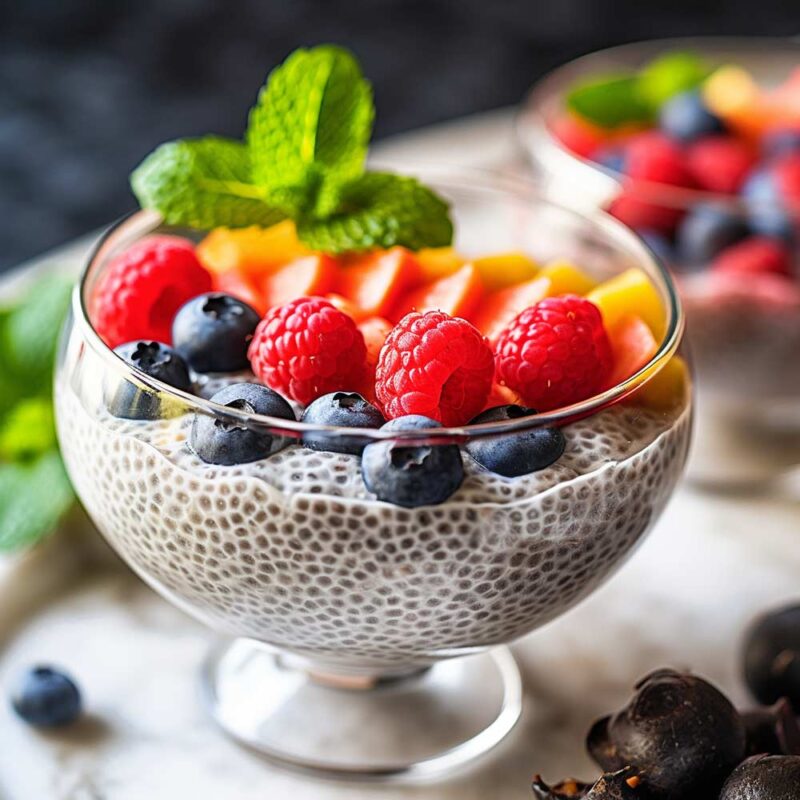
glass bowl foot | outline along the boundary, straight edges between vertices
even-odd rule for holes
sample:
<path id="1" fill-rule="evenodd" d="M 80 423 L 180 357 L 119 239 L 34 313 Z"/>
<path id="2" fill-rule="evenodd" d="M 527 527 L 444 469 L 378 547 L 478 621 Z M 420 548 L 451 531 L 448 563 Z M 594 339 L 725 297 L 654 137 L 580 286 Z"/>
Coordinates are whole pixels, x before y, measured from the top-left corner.
<path id="1" fill-rule="evenodd" d="M 520 717 L 523 700 L 520 674 L 509 649 L 501 647 L 480 654 L 443 661 L 431 667 L 390 674 L 332 671 L 304 660 L 284 657 L 251 640 L 238 639 L 214 649 L 206 662 L 202 677 L 204 697 L 216 722 L 234 739 L 278 764 L 332 778 L 381 781 L 431 779 L 464 766 L 488 752 L 508 735 Z"/>

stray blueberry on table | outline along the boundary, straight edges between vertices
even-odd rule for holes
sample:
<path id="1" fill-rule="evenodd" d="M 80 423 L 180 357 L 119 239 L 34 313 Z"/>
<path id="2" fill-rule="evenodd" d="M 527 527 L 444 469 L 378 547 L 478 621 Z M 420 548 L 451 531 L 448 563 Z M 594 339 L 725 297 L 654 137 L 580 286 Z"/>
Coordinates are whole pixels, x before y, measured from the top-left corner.
<path id="1" fill-rule="evenodd" d="M 21 678 L 12 695 L 12 706 L 17 714 L 28 723 L 36 727 L 53 728 L 67 725 L 73 722 L 81 715 L 82 703 L 80 692 L 75 683 L 67 674 L 50 666 L 36 666 L 26 672 Z"/>

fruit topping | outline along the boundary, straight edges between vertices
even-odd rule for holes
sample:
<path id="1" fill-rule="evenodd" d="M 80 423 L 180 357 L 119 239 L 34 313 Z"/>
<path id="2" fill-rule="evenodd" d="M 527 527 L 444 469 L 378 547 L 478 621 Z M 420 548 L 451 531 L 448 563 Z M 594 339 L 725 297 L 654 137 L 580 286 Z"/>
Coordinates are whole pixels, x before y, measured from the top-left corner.
<path id="1" fill-rule="evenodd" d="M 766 756 L 760 755 L 746 760 L 734 770 L 726 782 L 718 800 L 797 800 L 800 793 L 800 756 Z"/>
<path id="2" fill-rule="evenodd" d="M 51 728 L 65 726 L 77 720 L 82 710 L 82 701 L 79 689 L 73 679 L 65 673 L 50 666 L 38 666 L 29 670 L 22 676 L 12 694 L 11 700 L 14 711 L 26 722 L 36 727 Z"/>
<path id="3" fill-rule="evenodd" d="M 420 271 L 420 278 L 422 282 L 431 282 L 451 274 L 464 265 L 465 261 L 453 247 L 440 247 L 438 248 L 424 248 L 415 253 Z"/>
<path id="4" fill-rule="evenodd" d="M 698 204 L 691 209 L 679 227 L 676 238 L 678 255 L 686 264 L 701 266 L 706 264 L 725 248 L 743 239 L 748 233 L 746 224 L 740 215 L 714 204 Z"/>
<path id="5" fill-rule="evenodd" d="M 753 709 L 741 713 L 746 732 L 748 755 L 768 754 L 775 755 L 800 755 L 800 723 L 794 714 L 790 703 L 785 697 L 770 707 Z"/>
<path id="6" fill-rule="evenodd" d="M 190 441 L 192 449 L 200 459 L 207 463 L 228 466 L 256 461 L 267 458 L 290 443 L 288 438 L 275 433 L 261 423 L 240 421 L 233 417 L 217 416 L 204 412 L 196 412 L 191 426 Z M 235 383 L 225 387 L 211 397 L 212 402 L 245 414 L 259 414 L 289 420 L 295 420 L 294 412 L 288 402 L 276 392 L 264 386 L 251 383 Z"/>
<path id="7" fill-rule="evenodd" d="M 335 290 L 338 276 L 335 260 L 323 254 L 316 254 L 298 259 L 265 276 L 261 284 L 261 294 L 266 307 L 271 308 L 299 298 L 311 296 L 320 296 Z"/>
<path id="8" fill-rule="evenodd" d="M 320 425 L 356 428 L 379 428 L 385 423 L 385 419 L 378 409 L 358 393 L 337 392 L 321 396 L 306 407 L 301 420 L 310 425 Z M 307 432 L 303 437 L 304 444 L 313 449 L 326 451 L 359 455 L 363 449 L 366 442 L 360 441 L 353 437 L 335 436 L 329 433 L 322 434 Z"/>
<path id="9" fill-rule="evenodd" d="M 689 372 L 685 361 L 679 356 L 674 356 L 653 375 L 637 390 L 632 397 L 638 403 L 649 408 L 665 411 L 673 408 L 685 398 L 689 380 Z"/>
<path id="10" fill-rule="evenodd" d="M 631 767 L 641 775 L 644 786 L 658 797 L 673 800 L 692 797 L 714 798 L 729 773 L 745 756 L 745 730 L 741 718 L 729 701 L 713 686 L 701 678 L 667 669 L 651 673 L 637 684 L 632 699 L 622 710 L 596 722 L 589 733 L 587 744 L 590 754 L 603 770 L 611 771 Z"/>
<path id="11" fill-rule="evenodd" d="M 772 704 L 784 697 L 790 701 L 796 714 L 800 714 L 800 606 L 791 606 L 767 614 L 758 619 L 748 632 L 744 647 L 744 673 L 747 684 L 754 697 L 764 705 Z"/>
<path id="12" fill-rule="evenodd" d="M 554 137 L 565 147 L 577 155 L 588 159 L 603 141 L 603 133 L 582 120 L 571 114 L 563 114 L 551 122 L 551 131 Z"/>
<path id="13" fill-rule="evenodd" d="M 760 236 L 746 238 L 730 246 L 718 253 L 712 262 L 712 269 L 722 272 L 742 274 L 772 273 L 772 274 L 789 276 L 792 270 L 791 255 L 788 248 L 783 244 L 773 238 Z"/>
<path id="14" fill-rule="evenodd" d="M 175 349 L 196 372 L 234 372 L 248 367 L 247 349 L 260 319 L 259 313 L 245 303 L 232 296 L 221 293 L 209 293 L 194 298 L 180 308 L 172 324 L 172 340 Z"/>
<path id="15" fill-rule="evenodd" d="M 218 228 L 210 232 L 197 246 L 197 254 L 202 264 L 214 273 L 223 273 L 234 270 L 257 275 L 274 270 L 288 262 L 310 254 L 309 250 L 299 242 L 294 223 L 288 219 L 267 228 L 255 226 L 237 229 Z"/>
<path id="16" fill-rule="evenodd" d="M 800 127 L 793 128 L 780 128 L 767 132 L 762 143 L 762 148 L 767 159 L 776 159 L 794 153 L 800 153 Z"/>
<path id="17" fill-rule="evenodd" d="M 340 390 L 356 390 L 362 381 L 366 366 L 366 349 L 363 336 L 352 319 L 337 309 L 326 299 L 315 297 L 303 297 L 272 309 L 259 324 L 249 347 L 248 355 L 254 374 L 268 386 L 305 406 L 321 395 Z"/>
<path id="18" fill-rule="evenodd" d="M 732 137 L 724 136 L 710 136 L 698 140 L 689 146 L 687 152 L 688 169 L 697 186 L 703 190 L 726 194 L 733 194 L 739 191 L 756 162 L 756 158 L 752 148 L 745 143 Z"/>
<path id="19" fill-rule="evenodd" d="M 393 328 L 380 352 L 375 384 L 378 403 L 388 418 L 410 415 L 420 415 L 434 419 L 446 426 L 463 425 L 482 410 L 491 387 L 494 373 L 494 359 L 487 341 L 474 326 L 462 319 L 450 317 L 440 310 L 424 313 L 414 312 L 407 315 Z"/>
<path id="20" fill-rule="evenodd" d="M 400 439 L 369 443 L 363 450 L 361 471 L 366 486 L 379 500 L 410 508 L 443 503 L 458 489 L 463 479 L 463 466 L 458 445 L 403 443 Z M 420 415 L 409 415 L 395 418 L 386 423 L 381 429 L 385 431 L 400 431 L 436 428 L 440 425 L 436 420 Z"/>
<path id="21" fill-rule="evenodd" d="M 630 377 L 646 366 L 656 353 L 658 345 L 648 325 L 639 317 L 633 313 L 620 319 L 608 332 L 612 354 L 613 367 L 607 382 L 607 387 L 613 387 Z"/>
<path id="22" fill-rule="evenodd" d="M 471 264 L 466 264 L 453 274 L 426 285 L 422 286 L 403 297 L 395 306 L 390 318 L 398 321 L 408 313 L 414 311 L 424 313 L 428 311 L 440 311 L 452 317 L 460 317 L 469 318 L 477 307 L 483 293 L 483 284 L 477 268 Z"/>
<path id="23" fill-rule="evenodd" d="M 555 463 L 565 450 L 565 438 L 560 429 L 549 427 L 535 427 L 517 432 L 509 432 L 493 436 L 482 436 L 471 439 L 465 448 L 473 459 L 492 472 L 508 477 L 516 477 L 543 469 Z M 518 420 L 536 413 L 534 409 L 527 408 L 516 405 L 506 405 L 488 409 L 471 420 L 470 424 L 481 424 L 494 422 Z"/>
<path id="24" fill-rule="evenodd" d="M 102 274 L 92 295 L 90 303 L 90 315 L 97 332 L 109 347 L 113 348 L 120 344 L 139 339 L 150 339 L 170 343 L 172 320 L 178 308 L 194 296 L 211 290 L 211 276 L 200 263 L 190 242 L 179 237 L 159 235 L 147 237 L 138 242 L 113 259 Z"/>
<path id="25" fill-rule="evenodd" d="M 634 180 L 669 184 L 681 187 L 691 187 L 694 182 L 688 168 L 686 157 L 680 146 L 659 132 L 651 131 L 635 137 L 627 148 L 627 175 Z"/>
<path id="26" fill-rule="evenodd" d="M 528 280 L 536 274 L 538 269 L 537 265 L 530 257 L 520 252 L 507 252 L 477 258 L 471 261 L 480 276 L 483 285 L 487 291 L 492 291 Z"/>
<path id="27" fill-rule="evenodd" d="M 542 276 L 525 282 L 499 290 L 485 297 L 474 317 L 475 326 L 493 343 L 496 339 L 521 312 L 539 302 L 551 293 L 551 286 L 550 279 Z"/>
<path id="28" fill-rule="evenodd" d="M 643 198 L 640 190 L 635 186 L 622 191 L 612 202 L 609 207 L 609 213 L 629 227 L 635 230 L 651 230 L 668 236 L 673 232 L 683 216 L 683 212 L 681 208 L 655 202 Z"/>
<path id="29" fill-rule="evenodd" d="M 556 785 L 551 786 L 546 783 L 540 775 L 536 775 L 532 783 L 532 789 L 534 800 L 581 800 L 586 797 L 586 794 L 591 787 L 591 784 L 586 783 L 572 779 L 565 780 Z"/>
<path id="30" fill-rule="evenodd" d="M 497 376 L 502 383 L 518 393 L 526 404 L 541 410 L 547 410 L 576 403 L 591 396 L 601 388 L 608 376 L 612 362 L 611 349 L 599 308 L 589 300 L 573 295 L 564 295 L 559 297 L 547 298 L 522 312 L 500 336 L 495 347 Z"/>
<path id="31" fill-rule="evenodd" d="M 359 308 L 365 316 L 386 316 L 402 295 L 420 280 L 420 268 L 413 254 L 404 248 L 396 247 L 386 251 L 379 251 L 356 258 L 342 269 L 337 291 Z"/>
<path id="32" fill-rule="evenodd" d="M 548 294 L 552 296 L 563 294 L 570 294 L 585 295 L 597 285 L 596 281 L 569 261 L 558 259 L 546 264 L 537 275 L 538 278 L 546 278 L 549 282 Z"/>
<path id="33" fill-rule="evenodd" d="M 164 344 L 152 341 L 137 341 L 118 346 L 115 351 L 124 361 L 150 377 L 186 392 L 193 391 L 188 368 L 184 360 L 176 351 Z M 108 410 L 116 417 L 130 419 L 156 419 L 162 416 L 161 398 L 154 390 L 143 388 L 128 380 L 122 380 L 116 387 L 113 395 L 108 402 Z"/>
<path id="34" fill-rule="evenodd" d="M 700 92 L 695 90 L 678 94 L 674 96 L 662 105 L 659 114 L 659 122 L 661 130 L 674 139 L 685 142 L 691 142 L 702 137 L 725 132 L 725 126 L 722 120 L 708 109 Z"/>
<path id="35" fill-rule="evenodd" d="M 247 274 L 238 270 L 230 270 L 213 276 L 213 287 L 215 291 L 231 295 L 254 309 L 262 316 L 268 308 L 254 278 Z"/>

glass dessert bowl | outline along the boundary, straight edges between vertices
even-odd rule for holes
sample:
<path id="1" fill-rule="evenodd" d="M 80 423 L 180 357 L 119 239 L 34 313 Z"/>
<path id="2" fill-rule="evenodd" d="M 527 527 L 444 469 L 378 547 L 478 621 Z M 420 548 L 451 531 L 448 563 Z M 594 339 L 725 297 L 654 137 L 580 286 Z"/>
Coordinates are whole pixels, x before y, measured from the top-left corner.
<path id="1" fill-rule="evenodd" d="M 517 130 L 539 179 L 559 201 L 581 208 L 604 207 L 639 233 L 674 271 L 687 316 L 687 334 L 698 372 L 698 436 L 689 471 L 700 482 L 726 485 L 765 481 L 800 463 L 800 367 L 793 355 L 800 347 L 800 206 L 795 186 L 800 172 L 800 45 L 788 39 L 691 38 L 636 43 L 590 54 L 553 71 L 534 87 L 520 114 Z M 635 81 L 637 96 L 628 91 Z"/>
<path id="2" fill-rule="evenodd" d="M 609 323 L 615 362 L 598 391 L 578 402 L 537 413 L 513 404 L 513 391 L 496 385 L 477 408 L 517 409 L 446 427 L 346 427 L 310 422 L 309 405 L 298 422 L 298 403 L 280 416 L 258 413 L 260 397 L 223 404 L 216 392 L 225 385 L 258 384 L 252 373 L 204 374 L 192 369 L 187 389 L 179 389 L 146 373 L 161 352 L 156 344 L 140 343 L 131 362 L 109 348 L 94 326 L 97 293 L 126 254 L 161 231 L 159 216 L 142 211 L 114 227 L 98 246 L 75 293 L 56 376 L 57 420 L 64 458 L 77 492 L 97 527 L 128 564 L 163 596 L 231 641 L 214 651 L 203 674 L 204 688 L 214 716 L 229 734 L 282 764 L 348 777 L 425 777 L 462 765 L 490 749 L 510 731 L 522 711 L 520 677 L 506 644 L 553 619 L 598 588 L 632 552 L 662 511 L 683 470 L 691 429 L 691 380 L 679 351 L 683 320 L 670 277 L 634 235 L 610 216 L 569 211 L 540 198 L 530 187 L 479 173 L 451 175 L 436 169 L 425 178 L 451 205 L 457 232 L 454 247 L 405 254 L 427 272 L 427 290 L 411 289 L 414 307 L 457 307 L 481 329 L 492 324 L 484 309 L 507 315 L 501 300 L 533 305 L 532 283 L 539 279 L 538 298 L 589 293 Z M 472 289 L 467 309 L 461 279 L 479 268 L 505 288 Z M 623 312 L 645 299 L 660 331 L 657 341 L 638 317 Z M 227 251 L 213 231 L 196 249 L 207 260 Z M 422 475 L 405 494 L 392 477 L 409 469 Z M 340 386 L 339 408 L 355 403 L 354 386 Z M 234 270 L 213 276 L 233 292 Z M 512 269 L 528 270 L 524 280 L 507 278 Z M 340 278 L 356 267 L 344 258 Z M 505 255 L 472 260 L 501 249 Z"/>

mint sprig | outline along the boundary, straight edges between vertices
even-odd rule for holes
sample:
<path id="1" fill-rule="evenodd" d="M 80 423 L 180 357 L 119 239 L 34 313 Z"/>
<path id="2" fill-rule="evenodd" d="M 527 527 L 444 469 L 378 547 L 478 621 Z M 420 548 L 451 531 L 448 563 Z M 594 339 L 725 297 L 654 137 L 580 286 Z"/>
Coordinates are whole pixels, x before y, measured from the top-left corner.
<path id="1" fill-rule="evenodd" d="M 74 497 L 57 448 L 52 407 L 52 376 L 59 332 L 70 301 L 71 282 L 55 274 L 36 282 L 18 304 L 0 310 L 0 551 L 17 549 L 32 544 L 53 530 L 62 516 L 72 505 Z"/>
<path id="2" fill-rule="evenodd" d="M 167 224 L 204 228 L 217 226 L 238 227 L 253 225 L 269 226 L 284 219 L 284 214 L 265 203 L 265 191 L 252 182 L 249 150 L 243 143 L 219 137 L 210 136 L 196 139 L 187 139 L 163 144 L 147 157 L 131 176 L 132 188 L 143 207 L 158 209 Z"/>
<path id="3" fill-rule="evenodd" d="M 415 179 L 364 170 L 374 114 L 371 88 L 354 56 L 340 47 L 325 45 L 296 51 L 271 73 L 250 115 L 244 143 L 213 137 L 174 141 L 157 148 L 131 175 L 131 185 L 142 207 L 157 210 L 168 224 L 201 228 L 267 226 L 287 217 L 295 221 L 300 239 L 314 249 L 335 253 L 401 245 L 414 249 L 446 245 L 453 239 L 447 203 Z"/>

